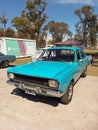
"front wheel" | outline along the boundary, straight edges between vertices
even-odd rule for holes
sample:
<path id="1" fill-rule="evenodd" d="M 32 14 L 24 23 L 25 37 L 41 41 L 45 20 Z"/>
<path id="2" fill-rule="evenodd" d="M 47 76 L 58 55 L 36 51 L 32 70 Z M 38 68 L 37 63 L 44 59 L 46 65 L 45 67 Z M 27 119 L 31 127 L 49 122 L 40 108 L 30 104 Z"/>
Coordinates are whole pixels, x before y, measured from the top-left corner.
<path id="1" fill-rule="evenodd" d="M 61 98 L 61 103 L 63 104 L 67 104 L 65 105 L 69 104 L 72 99 L 73 93 L 73 83 L 71 82 L 66 92 Z"/>
<path id="2" fill-rule="evenodd" d="M 7 61 L 2 61 L 1 63 L 1 67 L 5 68 L 9 66 L 9 62 Z"/>

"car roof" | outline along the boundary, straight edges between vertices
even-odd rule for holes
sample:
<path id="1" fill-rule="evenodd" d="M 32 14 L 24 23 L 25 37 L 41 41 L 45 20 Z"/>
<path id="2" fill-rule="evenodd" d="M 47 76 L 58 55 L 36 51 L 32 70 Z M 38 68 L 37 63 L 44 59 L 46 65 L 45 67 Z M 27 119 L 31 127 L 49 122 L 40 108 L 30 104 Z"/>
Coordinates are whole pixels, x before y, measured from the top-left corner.
<path id="1" fill-rule="evenodd" d="M 56 46 L 58 47 L 53 47 L 45 49 L 46 50 L 51 50 L 58 49 L 56 50 L 60 49 L 71 50 L 75 51 L 76 50 L 83 50 L 81 48 L 73 47 L 60 46 Z"/>

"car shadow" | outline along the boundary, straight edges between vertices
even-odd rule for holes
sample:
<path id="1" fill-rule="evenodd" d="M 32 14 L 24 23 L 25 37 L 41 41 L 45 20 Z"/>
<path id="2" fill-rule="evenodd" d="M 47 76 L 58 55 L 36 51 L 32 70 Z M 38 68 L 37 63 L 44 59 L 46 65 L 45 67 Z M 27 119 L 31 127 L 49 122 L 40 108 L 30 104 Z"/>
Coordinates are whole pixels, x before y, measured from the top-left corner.
<path id="1" fill-rule="evenodd" d="M 55 107 L 58 106 L 59 102 L 59 99 L 54 97 L 43 96 L 39 95 L 34 96 L 34 95 L 27 94 L 23 91 L 17 88 L 16 88 L 10 93 L 18 96 L 20 96 L 27 99 L 28 100 L 36 102 L 40 102 L 45 103 L 47 104 Z"/>
<path id="2" fill-rule="evenodd" d="M 11 65 L 10 63 L 9 67 L 13 67 L 17 65 Z"/>

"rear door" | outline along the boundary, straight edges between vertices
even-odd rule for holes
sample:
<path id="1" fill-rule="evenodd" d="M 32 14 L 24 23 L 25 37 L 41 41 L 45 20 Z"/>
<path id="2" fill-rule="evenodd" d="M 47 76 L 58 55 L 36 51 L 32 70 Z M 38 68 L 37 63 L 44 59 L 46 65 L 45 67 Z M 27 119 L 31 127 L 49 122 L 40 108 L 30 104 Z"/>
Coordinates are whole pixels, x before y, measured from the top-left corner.
<path id="1" fill-rule="evenodd" d="M 83 64 L 83 59 L 79 50 L 77 50 L 76 53 L 76 58 L 77 70 L 77 77 L 78 79 L 81 75 L 83 71 L 83 66 L 84 62 Z"/>
<path id="2" fill-rule="evenodd" d="M 81 57 L 82 63 L 82 73 L 84 69 L 85 71 L 86 66 L 87 68 L 88 62 L 87 60 L 88 60 L 86 55 L 85 55 L 83 51 L 80 50 L 79 52 Z"/>

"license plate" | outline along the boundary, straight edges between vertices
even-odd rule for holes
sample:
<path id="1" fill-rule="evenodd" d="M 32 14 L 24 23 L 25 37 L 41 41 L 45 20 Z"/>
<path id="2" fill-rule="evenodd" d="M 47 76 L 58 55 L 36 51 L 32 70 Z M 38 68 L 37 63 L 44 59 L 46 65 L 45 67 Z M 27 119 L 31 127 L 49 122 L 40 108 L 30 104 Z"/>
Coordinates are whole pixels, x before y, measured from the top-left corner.
<path id="1" fill-rule="evenodd" d="M 26 88 L 25 93 L 36 96 L 36 91 L 27 89 Z"/>

